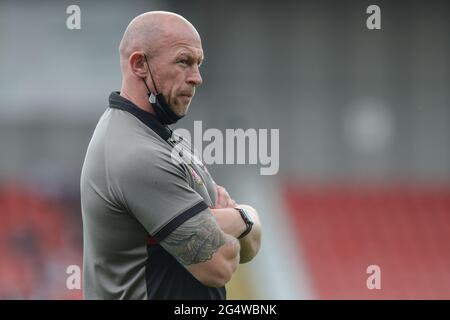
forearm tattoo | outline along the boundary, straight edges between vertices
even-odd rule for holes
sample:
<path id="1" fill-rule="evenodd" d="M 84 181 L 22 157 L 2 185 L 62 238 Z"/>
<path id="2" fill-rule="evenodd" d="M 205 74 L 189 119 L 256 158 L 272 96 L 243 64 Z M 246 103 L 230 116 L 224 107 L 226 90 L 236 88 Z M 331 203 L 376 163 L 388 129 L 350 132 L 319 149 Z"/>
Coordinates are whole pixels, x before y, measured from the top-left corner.
<path id="1" fill-rule="evenodd" d="M 226 236 L 220 228 L 212 214 L 205 211 L 200 213 L 186 221 L 176 229 L 160 243 L 163 248 L 170 253 L 182 264 L 186 266 L 210 260 L 214 254 L 227 240 Z"/>

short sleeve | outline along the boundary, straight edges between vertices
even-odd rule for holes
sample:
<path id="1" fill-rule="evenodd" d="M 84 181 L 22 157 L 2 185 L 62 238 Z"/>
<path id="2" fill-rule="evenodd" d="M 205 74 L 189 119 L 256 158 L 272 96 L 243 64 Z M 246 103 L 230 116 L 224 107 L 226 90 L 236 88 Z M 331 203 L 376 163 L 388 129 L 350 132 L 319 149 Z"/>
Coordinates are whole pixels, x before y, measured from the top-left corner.
<path id="1" fill-rule="evenodd" d="M 150 235 L 161 241 L 181 224 L 202 211 L 208 208 L 202 197 L 191 187 L 188 178 L 188 174 L 182 164 L 172 161 L 169 151 L 162 147 L 158 149 L 153 149 L 134 153 L 128 160 L 115 168 L 117 170 L 111 170 L 111 179 L 127 209 L 144 227 Z"/>

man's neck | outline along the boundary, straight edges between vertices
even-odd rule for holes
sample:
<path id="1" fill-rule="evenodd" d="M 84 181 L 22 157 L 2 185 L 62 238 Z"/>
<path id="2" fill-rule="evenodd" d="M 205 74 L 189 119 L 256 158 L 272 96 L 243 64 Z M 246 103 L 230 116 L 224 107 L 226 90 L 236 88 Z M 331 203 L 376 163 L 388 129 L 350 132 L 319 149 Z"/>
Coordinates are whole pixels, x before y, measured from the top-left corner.
<path id="1" fill-rule="evenodd" d="M 120 91 L 120 96 L 121 96 L 127 99 L 133 103 L 138 107 L 143 110 L 153 114 L 155 114 L 153 108 L 150 103 L 147 96 L 133 91 L 128 88 L 124 85 L 122 85 L 122 87 Z"/>

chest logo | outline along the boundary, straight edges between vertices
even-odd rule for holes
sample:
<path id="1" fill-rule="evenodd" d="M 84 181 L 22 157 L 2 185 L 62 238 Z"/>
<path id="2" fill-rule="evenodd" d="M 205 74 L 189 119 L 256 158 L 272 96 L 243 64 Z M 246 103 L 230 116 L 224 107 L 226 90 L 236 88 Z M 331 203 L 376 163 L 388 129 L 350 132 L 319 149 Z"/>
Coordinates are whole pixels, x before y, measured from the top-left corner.
<path id="1" fill-rule="evenodd" d="M 195 183 L 196 183 L 196 185 L 200 186 L 204 184 L 202 179 L 192 167 L 191 170 L 191 174 Z"/>

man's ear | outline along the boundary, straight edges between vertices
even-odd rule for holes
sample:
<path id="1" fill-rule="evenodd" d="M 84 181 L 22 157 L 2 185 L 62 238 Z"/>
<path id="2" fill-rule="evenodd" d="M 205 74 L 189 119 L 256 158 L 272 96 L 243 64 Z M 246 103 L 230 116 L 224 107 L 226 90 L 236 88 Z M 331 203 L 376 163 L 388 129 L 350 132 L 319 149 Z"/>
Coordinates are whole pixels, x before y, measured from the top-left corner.
<path id="1" fill-rule="evenodd" d="M 129 59 L 129 63 L 132 71 L 137 77 L 144 78 L 148 76 L 148 70 L 147 65 L 145 62 L 144 54 L 141 52 L 134 52 L 130 55 Z"/>

